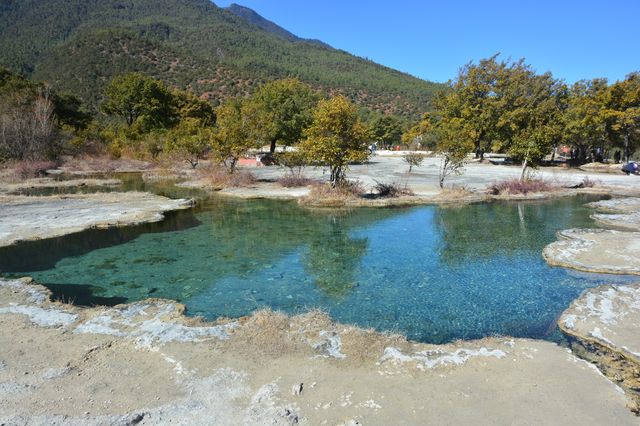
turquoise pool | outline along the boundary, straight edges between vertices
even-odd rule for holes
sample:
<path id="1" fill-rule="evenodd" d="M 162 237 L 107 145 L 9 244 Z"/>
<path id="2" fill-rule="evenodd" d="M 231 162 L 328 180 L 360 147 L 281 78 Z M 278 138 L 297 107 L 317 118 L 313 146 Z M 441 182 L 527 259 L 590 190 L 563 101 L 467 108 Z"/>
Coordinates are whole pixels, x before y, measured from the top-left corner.
<path id="1" fill-rule="evenodd" d="M 537 338 L 553 336 L 556 318 L 584 289 L 606 283 L 626 283 L 634 278 L 585 274 L 548 266 L 541 257 L 542 247 L 555 240 L 556 230 L 593 225 L 583 197 L 539 202 L 498 202 L 457 207 L 428 206 L 391 209 L 364 208 L 347 211 L 306 210 L 291 202 L 259 200 L 243 201 L 216 197 L 204 200 L 196 210 L 170 214 L 163 223 L 121 229 L 94 230 L 55 239 L 29 243 L 0 250 L 0 271 L 7 276 L 30 275 L 53 290 L 56 297 L 80 304 L 114 304 L 152 297 L 175 299 L 187 305 L 188 315 L 240 317 L 264 306 L 294 314 L 317 308 L 327 311 L 335 320 L 381 330 L 400 332 L 415 340 L 437 343 L 498 334 Z"/>

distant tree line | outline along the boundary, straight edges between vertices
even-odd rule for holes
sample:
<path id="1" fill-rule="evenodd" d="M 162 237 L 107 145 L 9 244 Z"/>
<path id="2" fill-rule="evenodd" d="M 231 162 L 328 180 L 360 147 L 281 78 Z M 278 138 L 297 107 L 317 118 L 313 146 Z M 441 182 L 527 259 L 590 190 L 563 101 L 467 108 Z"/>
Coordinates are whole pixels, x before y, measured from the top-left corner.
<path id="1" fill-rule="evenodd" d="M 539 74 L 523 61 L 502 61 L 495 57 L 465 65 L 455 80 L 434 99 L 432 111 L 424 114 L 419 122 L 411 124 L 401 118 L 357 106 L 340 93 L 328 98 L 309 85 L 293 78 L 272 81 L 257 87 L 252 95 L 228 99 L 219 106 L 190 92 L 169 87 L 161 81 L 137 72 L 118 75 L 106 85 L 98 113 L 93 116 L 87 113 L 76 97 L 53 92 L 48 86 L 31 82 L 6 70 L 0 71 L 0 160 L 54 158 L 64 153 L 90 152 L 95 146 L 116 158 L 123 154 L 154 159 L 162 155 L 178 156 L 195 168 L 204 157 L 223 165 L 229 173 L 234 173 L 240 159 L 250 151 L 265 148 L 280 163 L 294 170 L 310 164 L 329 168 L 331 185 L 344 183 L 349 164 L 366 161 L 374 144 L 387 148 L 402 144 L 411 148 L 435 151 L 441 154 L 440 185 L 452 174 L 460 173 L 470 153 L 482 158 L 485 152 L 503 153 L 521 162 L 523 180 L 528 167 L 538 165 L 561 145 L 570 147 L 571 161 L 603 160 L 606 153 L 617 152 L 620 159 L 628 160 L 640 145 L 640 73 L 631 73 L 625 80 L 609 84 L 603 79 L 580 81 L 570 87 L 548 73 Z M 276 153 L 277 146 L 298 146 L 296 152 Z M 410 168 L 419 166 L 422 157 L 406 158 Z"/>
<path id="2" fill-rule="evenodd" d="M 485 152 L 504 153 L 521 162 L 523 179 L 528 166 L 538 165 L 559 146 L 566 144 L 571 161 L 578 165 L 587 161 L 602 161 L 607 153 L 617 152 L 616 158 L 628 161 L 640 145 L 640 73 L 629 74 L 624 80 L 610 84 L 604 79 L 581 81 L 569 86 L 549 73 L 538 74 L 523 60 L 513 62 L 500 60 L 495 56 L 475 64 L 471 63 L 464 66 L 455 80 L 449 83 L 448 89 L 440 93 L 433 103 L 433 111 L 423 116 L 422 120 L 404 133 L 403 140 L 416 142 L 443 154 L 443 173 L 459 171 L 468 153 L 474 152 L 476 156 L 482 158 Z"/>

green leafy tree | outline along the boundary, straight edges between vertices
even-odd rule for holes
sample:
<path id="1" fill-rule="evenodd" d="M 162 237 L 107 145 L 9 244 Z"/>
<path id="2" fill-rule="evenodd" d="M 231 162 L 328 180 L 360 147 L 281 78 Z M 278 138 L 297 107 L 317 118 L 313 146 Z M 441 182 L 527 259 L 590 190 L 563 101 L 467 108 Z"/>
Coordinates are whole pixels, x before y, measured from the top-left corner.
<path id="1" fill-rule="evenodd" d="M 211 139 L 212 152 L 211 157 L 218 162 L 224 164 L 228 173 L 232 174 L 235 170 L 239 159 L 251 149 L 257 147 L 259 140 L 257 136 L 260 132 L 261 111 L 254 101 L 246 99 L 241 100 L 229 100 L 216 109 L 217 121 L 216 127 Z"/>
<path id="2" fill-rule="evenodd" d="M 168 151 L 177 153 L 181 156 L 195 169 L 210 149 L 210 143 L 212 135 L 212 128 L 202 125 L 199 119 L 190 118 L 186 118 L 171 130 L 168 136 L 167 145 Z"/>
<path id="3" fill-rule="evenodd" d="M 343 96 L 339 95 L 328 100 L 321 100 L 313 114 L 313 123 L 307 131 L 307 138 L 301 145 L 301 149 L 305 152 L 310 163 L 327 165 L 330 169 L 330 181 L 333 187 L 345 181 L 345 173 L 350 163 L 366 161 L 370 154 L 367 144 L 368 138 L 368 131 L 359 119 L 357 108 Z"/>
<path id="4" fill-rule="evenodd" d="M 172 95 L 174 107 L 179 120 L 182 120 L 190 118 L 199 120 L 203 126 L 214 126 L 216 119 L 215 110 L 211 103 L 198 97 L 192 93 L 180 90 L 173 90 Z"/>
<path id="5" fill-rule="evenodd" d="M 538 75 L 527 65 L 520 61 L 501 74 L 498 78 L 497 87 L 497 111 L 499 115 L 498 130 L 499 145 L 511 156 L 521 161 L 522 167 L 521 181 L 525 179 L 528 166 L 537 166 L 562 139 L 564 129 L 562 119 L 567 106 L 567 88 L 563 83 L 553 78 L 550 73 Z"/>
<path id="6" fill-rule="evenodd" d="M 563 142 L 575 148 L 575 161 L 584 162 L 588 153 L 597 147 L 604 149 L 608 144 L 606 105 L 605 104 L 608 88 L 607 79 L 595 79 L 588 81 L 578 81 L 569 90 L 568 104 L 563 117 L 564 125 Z"/>
<path id="7" fill-rule="evenodd" d="M 468 155 L 475 147 L 473 135 L 468 135 L 474 131 L 466 127 L 463 119 L 455 117 L 447 117 L 438 122 L 436 129 L 438 140 L 436 151 L 441 157 L 441 163 L 439 171 L 439 184 L 440 188 L 444 188 L 445 181 L 449 176 L 462 174 L 466 160 Z"/>
<path id="8" fill-rule="evenodd" d="M 482 159 L 485 151 L 491 150 L 491 144 L 495 137 L 499 118 L 496 109 L 496 92 L 498 75 L 508 67 L 507 63 L 498 61 L 496 55 L 490 58 L 481 60 L 478 64 L 468 63 L 460 71 L 455 81 L 449 83 L 449 88 L 443 93 L 441 92 L 435 101 L 435 107 L 439 115 L 445 119 L 457 119 L 457 126 L 466 140 L 460 142 L 466 144 L 471 143 L 477 156 Z"/>
<path id="9" fill-rule="evenodd" d="M 140 73 L 130 73 L 114 77 L 105 90 L 106 101 L 102 105 L 103 110 L 110 115 L 115 115 L 124 119 L 129 127 L 140 120 L 146 128 L 168 127 L 171 123 L 173 118 L 172 103 L 173 98 L 168 88 L 161 82 L 145 75 Z"/>
<path id="10" fill-rule="evenodd" d="M 370 130 L 371 135 L 374 141 L 380 143 L 382 146 L 387 147 L 398 145 L 402 140 L 402 121 L 396 117 L 389 115 L 385 115 L 377 118 L 371 123 Z"/>
<path id="11" fill-rule="evenodd" d="M 540 162 L 562 138 L 563 128 L 563 113 L 566 108 L 567 91 L 565 86 L 549 74 L 538 75 L 522 60 L 512 63 L 498 62 L 495 56 L 482 61 L 477 65 L 469 64 L 462 68 L 456 81 L 450 84 L 450 89 L 437 97 L 434 103 L 440 141 L 438 151 L 448 153 L 457 152 L 447 162 L 447 167 L 457 168 L 463 160 L 463 152 L 467 152 L 470 145 L 482 159 L 482 153 L 488 149 L 509 154 L 522 162 L 522 178 L 524 179 L 527 168 Z M 456 144 L 460 144 L 460 150 L 454 149 Z"/>
<path id="12" fill-rule="evenodd" d="M 87 111 L 84 108 L 81 101 L 75 96 L 68 94 L 61 94 L 53 93 L 52 100 L 54 107 L 54 111 L 59 127 L 68 126 L 77 131 L 84 130 L 87 128 L 93 119 L 92 115 Z"/>
<path id="13" fill-rule="evenodd" d="M 253 97 L 259 112 L 263 115 L 261 129 L 263 133 L 263 138 L 270 144 L 270 153 L 274 153 L 278 143 L 287 146 L 294 145 L 302 139 L 304 129 L 310 125 L 312 118 L 312 111 L 318 102 L 319 96 L 312 88 L 296 79 L 284 79 L 267 83 L 260 87 Z"/>
<path id="14" fill-rule="evenodd" d="M 631 156 L 640 145 L 640 71 L 629 75 L 622 81 L 617 82 L 610 86 L 606 96 L 604 113 L 607 123 L 607 132 L 611 141 L 623 150 L 625 161 L 629 161 Z"/>
<path id="15" fill-rule="evenodd" d="M 401 140 L 405 145 L 420 148 L 434 149 L 437 141 L 433 118 L 430 113 L 425 113 L 419 122 L 408 129 L 402 134 Z"/>

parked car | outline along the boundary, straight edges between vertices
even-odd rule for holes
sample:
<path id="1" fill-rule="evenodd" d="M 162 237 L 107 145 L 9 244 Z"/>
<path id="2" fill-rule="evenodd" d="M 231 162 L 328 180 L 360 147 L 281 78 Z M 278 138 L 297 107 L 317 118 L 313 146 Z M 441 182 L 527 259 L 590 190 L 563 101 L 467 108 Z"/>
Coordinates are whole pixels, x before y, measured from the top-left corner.
<path id="1" fill-rule="evenodd" d="M 630 162 L 622 166 L 622 171 L 628 175 L 632 174 L 639 175 L 640 175 L 640 164 L 636 162 Z"/>

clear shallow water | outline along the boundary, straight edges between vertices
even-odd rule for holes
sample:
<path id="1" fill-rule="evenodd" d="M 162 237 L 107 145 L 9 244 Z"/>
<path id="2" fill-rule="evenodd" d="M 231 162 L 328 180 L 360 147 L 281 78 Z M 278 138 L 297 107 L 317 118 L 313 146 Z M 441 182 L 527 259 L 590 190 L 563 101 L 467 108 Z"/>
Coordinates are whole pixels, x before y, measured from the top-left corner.
<path id="1" fill-rule="evenodd" d="M 51 288 L 58 297 L 80 304 L 115 304 L 152 297 L 175 299 L 185 304 L 190 315 L 200 315 L 212 319 L 220 316 L 239 317 L 263 306 L 296 314 L 316 307 L 328 311 L 336 321 L 400 332 L 415 340 L 438 343 L 459 339 L 478 338 L 494 334 L 539 338 L 550 336 L 555 329 L 555 319 L 584 289 L 606 283 L 626 283 L 634 278 L 585 274 L 547 266 L 541 255 L 542 247 L 555 240 L 556 230 L 593 225 L 584 198 L 567 198 L 543 202 L 477 204 L 463 207 L 439 207 L 431 206 L 397 209 L 358 209 L 350 211 L 312 211 L 299 208 L 295 203 L 263 200 L 244 201 L 213 198 L 202 204 L 196 211 L 172 213 L 163 223 L 122 229 L 89 231 L 70 236 L 0 249 L 0 270 L 6 275 L 28 275 Z"/>

